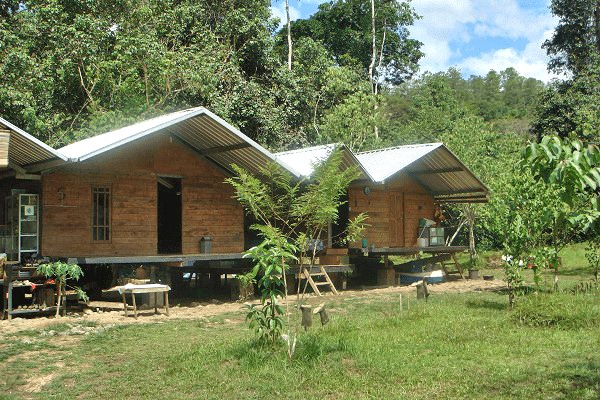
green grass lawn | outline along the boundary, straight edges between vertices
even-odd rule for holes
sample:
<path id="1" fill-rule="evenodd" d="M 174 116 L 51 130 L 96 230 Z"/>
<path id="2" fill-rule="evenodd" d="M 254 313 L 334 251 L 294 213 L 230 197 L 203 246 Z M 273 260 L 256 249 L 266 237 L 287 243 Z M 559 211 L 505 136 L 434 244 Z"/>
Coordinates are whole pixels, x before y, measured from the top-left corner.
<path id="1" fill-rule="evenodd" d="M 551 398 L 596 399 L 600 397 L 600 300 L 597 295 L 568 295 L 572 304 L 564 311 L 572 310 L 573 304 L 585 305 L 586 322 L 580 324 L 577 320 L 551 327 L 524 325 L 518 319 L 524 313 L 531 312 L 531 305 L 515 311 L 506 310 L 506 296 L 498 293 L 437 294 L 427 303 L 412 301 L 410 310 L 400 316 L 398 300 L 392 295 L 375 298 L 337 298 L 331 309 L 332 322 L 324 327 L 315 327 L 302 337 L 294 361 L 287 361 L 283 349 L 269 349 L 257 345 L 237 314 L 206 321 L 174 321 L 158 324 L 118 326 L 85 336 L 72 337 L 73 342 L 48 338 L 41 332 L 29 332 L 7 338 L 0 353 L 3 368 L 0 389 L 5 398 L 65 398 L 259 399 L 277 397 L 292 399 L 449 398 Z M 46 376 L 52 377 L 39 393 L 27 393 L 25 383 Z"/>
<path id="2" fill-rule="evenodd" d="M 255 399 L 274 398 L 297 399 L 436 399 L 440 398 L 465 399 L 600 399 L 600 295 L 598 291 L 586 294 L 534 294 L 518 297 L 516 310 L 507 310 L 507 296 L 501 292 L 446 293 L 432 296 L 427 303 L 411 299 L 409 308 L 400 313 L 399 296 L 395 291 L 374 295 L 367 292 L 357 297 L 326 296 L 332 322 L 324 327 L 316 326 L 302 335 L 293 360 L 288 362 L 283 348 L 265 348 L 253 341 L 253 334 L 243 322 L 242 312 L 195 321 L 172 320 L 160 323 L 101 327 L 90 325 L 88 335 L 48 335 L 48 331 L 67 332 L 71 328 L 63 323 L 40 331 L 27 331 L 14 335 L 4 335 L 0 348 L 0 398 L 117 399 Z M 565 261 L 564 279 L 572 283 L 590 278 L 584 265 Z"/>

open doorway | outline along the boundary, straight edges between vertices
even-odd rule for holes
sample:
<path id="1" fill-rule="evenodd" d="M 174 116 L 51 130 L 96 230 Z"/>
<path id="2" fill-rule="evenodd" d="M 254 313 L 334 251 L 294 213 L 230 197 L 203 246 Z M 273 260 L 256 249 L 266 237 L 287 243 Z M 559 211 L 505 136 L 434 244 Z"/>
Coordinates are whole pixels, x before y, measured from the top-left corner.
<path id="1" fill-rule="evenodd" d="M 342 244 L 341 241 L 345 236 L 345 232 L 348 226 L 350 214 L 349 209 L 349 197 L 347 192 L 341 196 L 340 200 L 342 203 L 338 208 L 338 220 L 331 224 L 330 227 L 328 242 L 331 241 L 331 248 L 343 248 L 348 246 Z"/>
<path id="2" fill-rule="evenodd" d="M 181 254 L 182 250 L 182 212 L 181 189 L 181 179 L 178 178 L 158 176 L 157 226 L 158 242 L 157 251 L 161 254 Z"/>

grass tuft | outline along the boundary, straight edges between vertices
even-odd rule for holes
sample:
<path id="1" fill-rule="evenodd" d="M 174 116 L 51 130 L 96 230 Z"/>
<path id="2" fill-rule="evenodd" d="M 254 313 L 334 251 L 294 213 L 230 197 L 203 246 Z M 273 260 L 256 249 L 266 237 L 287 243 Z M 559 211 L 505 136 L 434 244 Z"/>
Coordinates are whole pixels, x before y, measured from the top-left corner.
<path id="1" fill-rule="evenodd" d="M 592 294 L 588 294 L 576 295 L 568 293 L 542 293 L 535 295 L 533 294 L 519 299 L 513 313 L 513 317 L 519 324 L 534 327 L 551 327 L 563 329 L 575 329 L 600 327 L 600 297 Z"/>

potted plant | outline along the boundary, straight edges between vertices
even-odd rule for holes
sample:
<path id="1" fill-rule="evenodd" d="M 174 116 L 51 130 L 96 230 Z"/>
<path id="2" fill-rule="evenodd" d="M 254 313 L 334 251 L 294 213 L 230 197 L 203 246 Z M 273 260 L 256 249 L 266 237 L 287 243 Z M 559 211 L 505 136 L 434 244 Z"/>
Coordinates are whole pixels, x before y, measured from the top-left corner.
<path id="1" fill-rule="evenodd" d="M 470 260 L 469 265 L 468 272 L 469 270 L 469 279 L 470 279 L 474 280 L 479 279 L 479 270 L 480 270 L 478 258 L 474 258 Z"/>

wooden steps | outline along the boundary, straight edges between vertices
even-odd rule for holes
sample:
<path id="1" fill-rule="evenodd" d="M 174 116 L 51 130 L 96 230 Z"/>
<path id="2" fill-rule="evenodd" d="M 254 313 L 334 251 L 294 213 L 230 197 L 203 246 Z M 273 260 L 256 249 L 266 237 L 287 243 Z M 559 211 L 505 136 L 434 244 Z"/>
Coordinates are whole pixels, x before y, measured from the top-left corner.
<path id="1" fill-rule="evenodd" d="M 325 269 L 325 265 L 306 266 L 302 265 L 301 268 L 300 279 L 306 279 L 311 286 L 315 294 L 322 297 L 322 294 L 318 287 L 323 287 L 327 286 L 330 288 L 331 292 L 337 295 L 339 294 L 330 278 Z M 316 277 L 320 277 L 324 278 L 324 281 L 317 280 L 316 282 L 313 278 Z M 313 272 L 314 269 L 317 269 L 317 271 Z"/>

